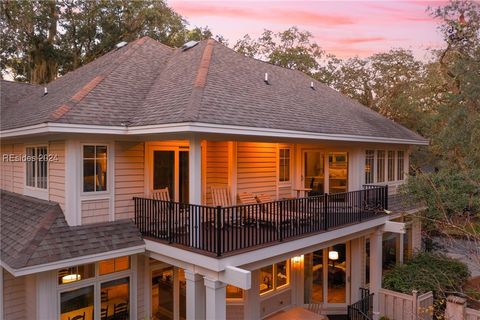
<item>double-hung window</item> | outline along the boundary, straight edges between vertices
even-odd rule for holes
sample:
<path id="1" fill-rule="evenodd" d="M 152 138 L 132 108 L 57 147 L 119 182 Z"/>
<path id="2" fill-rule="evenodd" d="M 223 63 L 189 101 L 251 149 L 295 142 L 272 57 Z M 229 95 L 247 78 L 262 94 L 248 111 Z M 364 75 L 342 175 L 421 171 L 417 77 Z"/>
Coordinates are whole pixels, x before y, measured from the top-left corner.
<path id="1" fill-rule="evenodd" d="M 47 151 L 47 146 L 38 146 L 36 147 L 26 147 L 26 186 L 29 187 L 41 189 L 47 189 L 48 180 Z"/>
<path id="2" fill-rule="evenodd" d="M 107 154 L 108 150 L 106 145 L 83 145 L 83 192 L 92 192 L 107 191 Z"/>
<path id="3" fill-rule="evenodd" d="M 404 151 L 398 151 L 397 154 L 397 180 L 404 180 Z"/>
<path id="4" fill-rule="evenodd" d="M 290 182 L 290 171 L 291 157 L 291 153 L 289 148 L 280 148 L 279 151 L 279 182 Z"/>
<path id="5" fill-rule="evenodd" d="M 387 171 L 387 175 L 388 181 L 394 181 L 395 179 L 395 151 L 389 149 L 388 154 Z"/>
<path id="6" fill-rule="evenodd" d="M 366 150 L 365 165 L 365 183 L 368 184 L 374 183 L 374 167 L 375 169 L 374 163 L 374 159 L 375 151 L 373 150 Z"/>
<path id="7" fill-rule="evenodd" d="M 377 150 L 377 182 L 385 182 L 385 150 Z"/>

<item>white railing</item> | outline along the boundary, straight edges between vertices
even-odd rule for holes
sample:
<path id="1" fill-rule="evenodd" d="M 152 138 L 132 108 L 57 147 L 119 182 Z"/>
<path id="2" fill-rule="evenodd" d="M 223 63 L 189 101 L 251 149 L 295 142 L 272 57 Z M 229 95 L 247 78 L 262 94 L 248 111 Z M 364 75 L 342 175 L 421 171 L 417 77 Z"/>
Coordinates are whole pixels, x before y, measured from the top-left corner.
<path id="1" fill-rule="evenodd" d="M 392 320 L 416 320 L 420 319 L 425 320 L 431 320 L 433 312 L 433 295 L 431 291 L 424 294 L 420 295 L 415 291 L 410 295 L 389 290 L 381 288 L 379 292 L 379 299 L 380 315 Z"/>

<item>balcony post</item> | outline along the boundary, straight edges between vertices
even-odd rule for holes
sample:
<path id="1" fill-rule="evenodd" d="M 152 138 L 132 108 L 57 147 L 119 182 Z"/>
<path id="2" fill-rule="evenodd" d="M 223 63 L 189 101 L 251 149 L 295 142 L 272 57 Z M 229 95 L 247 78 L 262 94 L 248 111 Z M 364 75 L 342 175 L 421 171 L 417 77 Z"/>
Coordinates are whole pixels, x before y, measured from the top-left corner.
<path id="1" fill-rule="evenodd" d="M 203 277 L 200 275 L 185 269 L 186 289 L 186 319 L 189 320 L 205 319 L 205 288 L 202 281 Z"/>
<path id="2" fill-rule="evenodd" d="M 201 160 L 201 138 L 197 135 L 191 135 L 189 141 L 189 203 L 191 204 L 200 205 L 202 196 L 201 187 L 201 167 L 202 169 Z M 190 226 L 190 246 L 194 247 L 198 247 L 200 239 L 201 222 L 200 211 L 202 210 L 191 210 L 189 218 Z"/>
<path id="3" fill-rule="evenodd" d="M 328 228 L 328 193 L 325 193 L 324 196 L 324 230 L 326 231 Z"/>
<path id="4" fill-rule="evenodd" d="M 382 239 L 383 232 L 379 229 L 378 229 L 370 235 L 370 285 L 369 283 L 370 292 L 374 294 L 373 297 L 373 320 L 378 320 L 380 316 L 379 293 L 380 288 L 381 290 L 382 276 L 382 245 L 383 237 Z"/>
<path id="5" fill-rule="evenodd" d="M 204 281 L 206 294 L 206 319 L 226 319 L 226 284 L 220 281 L 204 277 Z"/>

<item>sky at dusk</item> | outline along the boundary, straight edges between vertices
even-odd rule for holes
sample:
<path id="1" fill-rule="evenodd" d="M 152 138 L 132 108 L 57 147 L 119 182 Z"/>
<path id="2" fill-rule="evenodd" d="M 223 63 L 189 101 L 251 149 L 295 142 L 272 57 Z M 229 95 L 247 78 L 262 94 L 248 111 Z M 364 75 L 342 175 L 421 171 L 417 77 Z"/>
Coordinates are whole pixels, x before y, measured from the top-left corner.
<path id="1" fill-rule="evenodd" d="M 445 1 L 260 1 L 230 1 L 169 0 L 168 4 L 177 12 L 186 18 L 191 26 L 208 26 L 214 34 L 219 34 L 228 39 L 231 46 L 247 32 L 253 39 L 259 36 L 265 28 L 274 31 L 282 31 L 294 26 L 312 33 L 315 41 L 326 51 L 343 58 L 358 56 L 364 57 L 375 53 L 387 51 L 391 48 L 399 47 L 411 49 L 418 59 L 427 59 L 427 48 L 438 48 L 442 46 L 441 36 L 437 30 L 438 22 L 432 18 L 426 10 L 428 6 L 437 7 L 445 3 Z"/>

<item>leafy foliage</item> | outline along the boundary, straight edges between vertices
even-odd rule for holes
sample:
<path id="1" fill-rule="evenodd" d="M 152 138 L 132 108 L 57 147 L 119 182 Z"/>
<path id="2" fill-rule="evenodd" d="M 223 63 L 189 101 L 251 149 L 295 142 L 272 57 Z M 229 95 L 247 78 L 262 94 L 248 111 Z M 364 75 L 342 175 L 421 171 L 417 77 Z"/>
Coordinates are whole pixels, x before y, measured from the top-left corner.
<path id="1" fill-rule="evenodd" d="M 65 73 L 93 60 L 111 50 L 121 41 L 132 41 L 143 36 L 148 36 L 171 46 L 180 46 L 188 40 L 199 40 L 212 37 L 212 33 L 207 27 L 188 29 L 185 20 L 160 0 L 131 1 L 127 0 L 34 0 L 5 0 L 0 3 L 1 13 L 0 26 L 3 40 L 0 44 L 2 60 L 1 66 L 2 72 L 10 71 L 16 81 L 25 81 L 33 83 L 46 83 Z M 227 42 L 223 37 L 217 36 L 218 41 Z"/>

